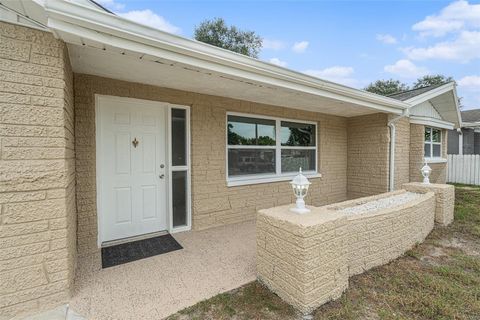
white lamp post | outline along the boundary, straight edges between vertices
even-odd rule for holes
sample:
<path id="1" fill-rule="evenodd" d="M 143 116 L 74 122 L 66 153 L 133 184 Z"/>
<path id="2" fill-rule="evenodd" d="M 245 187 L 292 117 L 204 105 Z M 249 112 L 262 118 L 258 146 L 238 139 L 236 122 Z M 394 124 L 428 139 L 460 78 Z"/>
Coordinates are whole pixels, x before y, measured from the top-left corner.
<path id="1" fill-rule="evenodd" d="M 423 182 L 425 184 L 430 184 L 429 177 L 430 174 L 432 170 L 425 161 L 425 164 L 421 169 L 422 176 L 424 177 Z"/>
<path id="2" fill-rule="evenodd" d="M 297 213 L 302 214 L 310 212 L 310 209 L 306 208 L 304 198 L 307 194 L 310 183 L 306 177 L 302 173 L 301 167 L 299 170 L 299 174 L 293 178 L 294 179 L 290 182 L 292 186 L 296 199 L 297 197 L 296 203 L 296 207 L 289 209 L 292 211 Z"/>

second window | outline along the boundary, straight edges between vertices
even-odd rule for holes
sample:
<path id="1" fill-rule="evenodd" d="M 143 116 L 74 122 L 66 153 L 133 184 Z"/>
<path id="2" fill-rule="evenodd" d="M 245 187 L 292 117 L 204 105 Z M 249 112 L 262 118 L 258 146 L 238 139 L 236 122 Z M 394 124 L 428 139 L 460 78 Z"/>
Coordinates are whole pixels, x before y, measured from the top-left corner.
<path id="1" fill-rule="evenodd" d="M 305 172 L 316 173 L 317 157 L 316 124 L 311 122 L 291 121 L 274 118 L 263 118 L 232 114 L 227 114 L 227 145 L 228 179 L 253 178 L 290 175 L 296 172 L 301 168 Z"/>

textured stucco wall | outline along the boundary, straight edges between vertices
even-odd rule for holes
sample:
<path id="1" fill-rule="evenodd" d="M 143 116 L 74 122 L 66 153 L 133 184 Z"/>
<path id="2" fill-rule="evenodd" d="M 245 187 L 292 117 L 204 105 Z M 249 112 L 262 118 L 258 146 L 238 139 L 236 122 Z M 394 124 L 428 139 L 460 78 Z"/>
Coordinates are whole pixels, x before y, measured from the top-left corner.
<path id="1" fill-rule="evenodd" d="M 338 202 L 346 199 L 347 172 L 347 122 L 344 118 L 242 101 L 175 90 L 85 75 L 75 74 L 76 148 L 78 228 L 78 246 L 79 254 L 97 253 L 97 226 L 95 169 L 95 115 L 94 94 L 111 95 L 161 101 L 191 106 L 191 137 L 192 187 L 192 223 L 194 229 L 201 229 L 254 219 L 257 210 L 293 202 L 292 192 L 288 181 L 283 182 L 231 187 L 226 186 L 225 161 L 226 112 L 231 111 L 313 121 L 318 121 L 319 170 L 324 177 L 313 179 L 307 202 L 316 205 Z"/>
<path id="2" fill-rule="evenodd" d="M 424 181 L 420 171 L 424 164 L 424 125 L 414 124 L 410 124 L 410 182 L 419 182 Z M 430 163 L 429 165 L 432 170 L 430 177 L 430 183 L 437 183 L 441 184 L 446 183 L 447 165 L 446 161 L 442 163 Z M 447 130 L 442 130 L 442 158 L 447 159 L 447 151 L 448 137 Z"/>
<path id="3" fill-rule="evenodd" d="M 379 113 L 370 115 L 348 118 L 348 151 L 347 190 L 348 198 L 355 198 L 377 194 L 388 191 L 389 169 L 389 129 L 387 125 L 388 115 Z"/>
<path id="4" fill-rule="evenodd" d="M 257 242 L 257 277 L 283 299 L 294 306 L 303 313 L 308 314 L 319 306 L 333 299 L 339 298 L 348 285 L 348 278 L 377 266 L 385 264 L 401 255 L 417 243 L 422 242 L 434 227 L 435 196 L 433 192 L 424 193 L 418 198 L 399 206 L 361 214 L 346 214 L 336 210 L 406 191 L 399 191 L 358 199 L 332 206 L 313 208 L 310 214 L 300 215 L 290 212 L 288 206 L 259 210 L 256 226 Z"/>
<path id="5" fill-rule="evenodd" d="M 15 25 L 0 22 L 0 148 L 0 318 L 49 307 L 68 300 L 74 271 L 76 226 L 74 170 L 74 138 L 72 76 L 66 46 L 48 33 Z"/>
<path id="6" fill-rule="evenodd" d="M 410 181 L 409 179 L 410 161 L 410 123 L 408 118 L 402 118 L 395 122 L 396 133 L 395 156 L 395 174 L 394 189 L 397 190 L 401 189 L 404 184 Z M 390 116 L 391 119 L 396 116 Z"/>

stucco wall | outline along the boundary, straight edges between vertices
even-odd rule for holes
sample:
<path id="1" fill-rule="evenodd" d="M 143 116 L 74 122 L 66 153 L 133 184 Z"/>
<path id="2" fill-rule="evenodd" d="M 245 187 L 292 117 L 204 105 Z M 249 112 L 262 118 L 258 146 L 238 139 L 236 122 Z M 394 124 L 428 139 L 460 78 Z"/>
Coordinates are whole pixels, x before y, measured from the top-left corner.
<path id="1" fill-rule="evenodd" d="M 414 124 L 410 124 L 410 182 L 419 182 L 424 181 L 420 171 L 424 164 L 424 125 Z M 430 183 L 440 183 L 438 184 L 446 183 L 447 163 L 430 163 L 429 165 L 432 170 L 430 177 Z M 442 158 L 447 159 L 447 130 L 442 130 Z"/>
<path id="2" fill-rule="evenodd" d="M 367 199 L 363 198 L 332 206 L 313 208 L 310 214 L 300 215 L 290 212 L 288 205 L 259 211 L 256 224 L 257 244 L 257 277 L 279 296 L 302 312 L 308 314 L 321 305 L 333 299 L 339 298 L 348 285 L 349 277 L 386 263 L 400 256 L 418 242 L 422 242 L 434 227 L 435 196 L 433 192 L 428 192 L 409 202 L 395 207 L 357 214 L 342 213 L 339 209 L 405 192 L 405 190 L 373 196 Z"/>
<path id="3" fill-rule="evenodd" d="M 68 300 L 74 271 L 75 257 L 76 216 L 75 210 L 74 157 L 72 74 L 65 45 L 48 33 L 10 24 L 0 23 L 0 135 L 1 139 L 0 168 L 0 317 L 48 307 Z"/>
<path id="4" fill-rule="evenodd" d="M 226 186 L 225 160 L 226 112 L 230 111 L 314 121 L 318 121 L 319 170 L 324 177 L 313 179 L 307 202 L 316 205 L 338 202 L 346 199 L 347 172 L 347 122 L 344 118 L 217 97 L 85 75 L 75 74 L 76 148 L 78 228 L 78 246 L 79 254 L 98 252 L 97 243 L 97 225 L 95 171 L 95 115 L 94 94 L 111 95 L 161 101 L 191 106 L 191 125 L 192 201 L 193 206 L 192 217 L 193 229 L 201 229 L 254 219 L 257 210 L 294 202 L 289 182 L 283 182 L 231 187 Z"/>
<path id="5" fill-rule="evenodd" d="M 379 113 L 370 115 L 348 118 L 348 164 L 347 175 L 348 185 L 347 190 L 348 198 L 355 198 L 377 194 L 388 191 L 389 157 L 389 129 L 387 125 L 388 115 Z"/>
<path id="6" fill-rule="evenodd" d="M 395 156 L 395 172 L 394 170 L 395 177 L 394 186 L 395 190 L 401 189 L 404 184 L 409 182 L 410 158 L 410 123 L 408 118 L 402 118 L 395 122 L 396 133 Z M 392 118 L 396 116 L 390 116 Z"/>

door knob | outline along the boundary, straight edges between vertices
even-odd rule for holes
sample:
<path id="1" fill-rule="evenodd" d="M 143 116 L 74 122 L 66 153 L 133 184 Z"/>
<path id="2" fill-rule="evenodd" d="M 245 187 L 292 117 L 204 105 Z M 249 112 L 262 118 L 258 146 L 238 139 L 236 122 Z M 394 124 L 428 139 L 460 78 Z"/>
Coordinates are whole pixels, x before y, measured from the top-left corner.
<path id="1" fill-rule="evenodd" d="M 161 179 L 164 179 L 165 175 L 163 174 L 159 175 L 160 180 Z"/>

